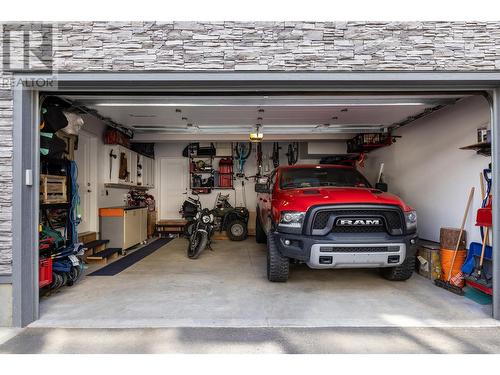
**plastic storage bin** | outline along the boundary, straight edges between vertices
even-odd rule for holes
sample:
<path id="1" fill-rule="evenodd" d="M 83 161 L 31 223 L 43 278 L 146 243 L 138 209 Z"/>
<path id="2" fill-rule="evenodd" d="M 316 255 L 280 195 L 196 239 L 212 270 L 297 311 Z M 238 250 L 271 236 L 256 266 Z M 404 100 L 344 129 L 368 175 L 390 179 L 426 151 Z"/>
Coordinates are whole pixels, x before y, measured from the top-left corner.
<path id="1" fill-rule="evenodd" d="M 51 257 L 46 259 L 40 259 L 39 263 L 39 287 L 42 288 L 51 284 L 53 280 L 52 275 L 52 261 Z"/>

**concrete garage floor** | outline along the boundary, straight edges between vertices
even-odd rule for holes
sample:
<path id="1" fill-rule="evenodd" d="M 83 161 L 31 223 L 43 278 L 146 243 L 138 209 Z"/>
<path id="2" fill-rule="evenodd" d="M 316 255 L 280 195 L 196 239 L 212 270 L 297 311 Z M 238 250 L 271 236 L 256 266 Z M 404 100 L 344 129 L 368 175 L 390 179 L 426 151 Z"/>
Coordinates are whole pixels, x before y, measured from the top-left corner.
<path id="1" fill-rule="evenodd" d="M 500 326 L 491 316 L 491 306 L 482 306 L 436 287 L 423 277 L 415 274 L 408 282 L 390 282 L 381 278 L 376 270 L 311 270 L 305 265 L 292 266 L 291 278 L 287 284 L 269 283 L 265 275 L 265 247 L 255 243 L 253 237 L 241 243 L 220 240 L 213 243 L 214 252 L 205 251 L 198 260 L 190 260 L 185 257 L 186 239 L 176 239 L 120 274 L 110 277 L 86 277 L 78 284 L 42 300 L 40 306 L 41 317 L 29 327 L 94 328 L 204 327 L 483 327 Z"/>

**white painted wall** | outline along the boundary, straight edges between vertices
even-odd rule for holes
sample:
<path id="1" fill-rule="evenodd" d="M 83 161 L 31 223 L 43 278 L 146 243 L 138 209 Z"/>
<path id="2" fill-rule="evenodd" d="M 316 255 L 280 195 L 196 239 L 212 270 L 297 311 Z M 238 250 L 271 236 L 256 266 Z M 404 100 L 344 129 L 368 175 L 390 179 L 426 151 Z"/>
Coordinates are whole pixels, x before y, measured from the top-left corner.
<path id="1" fill-rule="evenodd" d="M 466 226 L 469 241 L 480 241 L 479 229 L 474 226 L 476 211 L 481 201 L 480 195 L 479 174 L 491 160 L 472 151 L 459 150 L 460 147 L 476 143 L 476 129 L 481 126 L 489 125 L 490 107 L 483 97 L 473 97 L 464 99 L 452 106 L 446 107 L 425 118 L 416 121 L 400 129 L 395 133 L 402 136 L 394 145 L 369 153 L 364 172 L 371 181 L 375 179 L 381 162 L 385 163 L 384 175 L 390 191 L 398 195 L 418 210 L 419 237 L 438 242 L 440 227 L 460 227 L 469 189 L 473 186 L 477 189 Z"/>
<path id="2" fill-rule="evenodd" d="M 157 200 L 161 200 L 161 196 L 159 196 L 160 187 L 168 182 L 166 181 L 173 176 L 166 176 L 161 174 L 159 168 L 159 160 L 164 157 L 179 157 L 188 143 L 173 142 L 159 143 L 155 145 L 156 171 L 157 180 L 155 189 L 150 191 L 153 196 L 158 197 Z M 214 189 L 211 194 L 202 194 L 200 197 L 203 207 L 213 207 L 218 192 L 230 195 L 230 203 L 237 206 L 244 206 L 242 180 L 238 179 L 234 182 L 235 190 L 218 190 Z M 254 180 L 244 180 L 244 189 L 246 197 L 247 208 L 251 211 L 255 210 L 256 204 L 256 194 L 254 190 Z M 250 176 L 256 174 L 256 162 L 255 145 L 253 146 L 252 153 L 245 164 L 245 173 Z M 268 171 L 272 171 L 272 162 L 270 158 L 272 151 L 273 142 L 263 142 L 263 160 L 264 164 L 268 163 L 269 167 Z M 280 162 L 283 166 L 287 164 L 286 155 L 288 143 L 279 143 L 283 147 L 280 151 Z M 299 159 L 299 163 L 317 163 L 320 159 Z M 336 153 L 339 152 L 338 143 L 332 143 L 332 152 Z M 321 142 L 321 152 L 328 149 L 325 142 Z M 304 143 L 301 147 L 305 147 L 308 144 Z M 184 199 L 179 199 L 181 204 Z M 236 173 L 236 164 L 234 170 Z"/>
<path id="3" fill-rule="evenodd" d="M 90 115 L 85 115 L 84 120 L 85 124 L 83 128 L 86 131 L 97 136 L 98 141 L 97 150 L 98 155 L 97 156 L 98 163 L 97 180 L 98 197 L 97 208 L 105 207 L 120 206 L 124 204 L 128 189 L 105 188 L 104 184 L 106 173 L 109 173 L 109 169 L 106 170 L 104 161 L 108 156 L 104 150 L 104 133 L 106 129 L 106 125 L 101 121 L 95 117 Z"/>

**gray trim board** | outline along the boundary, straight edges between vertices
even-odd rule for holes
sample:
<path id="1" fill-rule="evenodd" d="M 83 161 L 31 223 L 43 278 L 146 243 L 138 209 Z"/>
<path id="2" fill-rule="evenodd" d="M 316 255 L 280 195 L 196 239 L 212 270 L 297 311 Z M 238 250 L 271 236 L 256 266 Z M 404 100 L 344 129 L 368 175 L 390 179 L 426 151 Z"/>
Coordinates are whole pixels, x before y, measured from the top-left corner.
<path id="1" fill-rule="evenodd" d="M 491 72 L 344 72 L 308 73 L 292 72 L 288 73 L 278 72 L 224 72 L 118 73 L 61 73 L 57 75 L 59 91 L 108 91 L 119 90 L 125 92 L 137 91 L 164 92 L 171 90 L 194 91 L 222 90 L 226 91 L 245 90 L 253 91 L 260 90 L 347 91 L 351 90 L 382 92 L 389 90 L 450 91 L 464 90 L 487 91 L 491 93 L 492 106 L 491 119 L 493 151 L 493 194 L 500 197 L 500 185 L 497 181 L 499 176 L 500 154 L 500 72 Z M 38 130 L 36 126 L 38 113 L 37 104 L 38 92 L 16 90 L 14 97 L 14 161 L 13 260 L 14 326 L 25 326 L 38 317 L 38 291 L 37 287 L 38 273 L 36 250 L 37 242 L 36 234 L 38 203 L 38 182 L 31 187 L 24 186 L 24 171 L 31 168 L 33 172 L 33 180 L 37 182 L 39 165 L 38 154 Z M 497 200 L 494 200 L 493 232 L 494 264 L 494 294 L 493 312 L 495 319 L 500 319 L 500 233 L 500 214 Z M 17 80 L 41 75 L 20 74 L 15 76 Z"/>
<path id="2" fill-rule="evenodd" d="M 12 284 L 12 275 L 0 275 L 0 284 Z"/>
<path id="3" fill-rule="evenodd" d="M 13 321 L 14 326 L 25 326 L 38 318 L 38 209 L 39 185 L 38 181 L 39 157 L 39 137 L 38 126 L 34 126 L 38 121 L 38 92 L 19 89 L 14 89 L 14 107 L 13 118 L 14 122 L 13 135 L 13 208 L 12 220 L 13 224 Z M 25 181 L 26 171 L 32 169 L 33 186 L 26 186 Z"/>
<path id="4" fill-rule="evenodd" d="M 244 89 L 251 90 L 281 90 L 300 89 L 306 91 L 341 90 L 353 90 L 374 88 L 381 91 L 397 88 L 401 91 L 417 89 L 444 89 L 450 91 L 471 89 L 475 90 L 493 88 L 500 82 L 500 72 L 340 72 L 215 72 L 116 72 L 70 73 L 60 72 L 54 75 L 26 74 L 20 73 L 15 79 L 27 80 L 34 77 L 56 78 L 59 84 L 55 87 L 44 91 L 89 91 L 97 89 L 104 91 L 147 91 L 156 92 L 166 90 L 190 91 L 225 90 L 231 91 Z"/>
<path id="5" fill-rule="evenodd" d="M 492 98 L 491 115 L 492 147 L 492 175 L 493 179 L 492 188 L 492 193 L 493 197 L 500 197 L 500 183 L 498 180 L 500 176 L 500 95 L 500 87 L 497 87 L 493 92 Z M 492 230 L 493 248 L 493 298 L 493 318 L 500 320 L 500 297 L 499 293 L 500 287 L 500 231 L 499 225 L 500 221 L 500 207 L 498 199 L 493 199 L 493 226 Z"/>

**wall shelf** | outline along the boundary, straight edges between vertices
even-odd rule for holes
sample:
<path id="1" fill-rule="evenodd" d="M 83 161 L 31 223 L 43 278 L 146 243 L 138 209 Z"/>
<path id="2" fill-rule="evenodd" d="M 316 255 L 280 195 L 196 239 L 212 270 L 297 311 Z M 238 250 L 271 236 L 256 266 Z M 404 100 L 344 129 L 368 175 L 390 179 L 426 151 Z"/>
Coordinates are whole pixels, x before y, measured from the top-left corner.
<path id="1" fill-rule="evenodd" d="M 136 185 L 127 184 L 115 183 L 106 183 L 103 185 L 107 188 L 113 188 L 126 189 L 131 190 L 129 189 L 140 190 L 147 190 L 151 189 L 151 187 Z"/>

